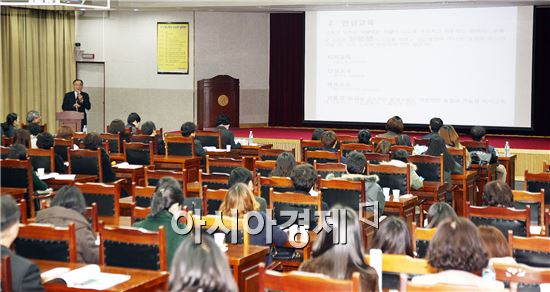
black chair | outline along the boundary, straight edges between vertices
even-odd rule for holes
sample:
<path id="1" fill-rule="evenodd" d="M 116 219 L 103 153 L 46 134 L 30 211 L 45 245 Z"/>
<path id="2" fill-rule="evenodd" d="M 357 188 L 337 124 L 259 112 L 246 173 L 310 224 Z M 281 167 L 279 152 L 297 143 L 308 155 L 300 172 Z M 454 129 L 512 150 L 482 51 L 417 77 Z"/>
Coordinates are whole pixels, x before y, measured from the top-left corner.
<path id="1" fill-rule="evenodd" d="M 35 259 L 69 262 L 77 262 L 77 254 L 75 228 L 74 223 L 70 223 L 67 227 L 56 227 L 52 225 L 33 224 L 20 226 L 18 236 L 14 243 L 14 249 L 17 254 L 26 258 Z"/>
<path id="2" fill-rule="evenodd" d="M 415 164 L 417 167 L 416 171 L 418 175 L 422 177 L 427 181 L 432 181 L 439 182 L 443 181 L 444 174 L 443 159 L 442 153 L 439 157 L 435 156 L 423 155 L 416 155 L 408 157 L 408 162 Z"/>
<path id="3" fill-rule="evenodd" d="M 147 186 L 145 187 L 137 186 L 134 182 L 132 185 L 132 192 L 133 202 L 135 202 L 136 207 L 145 208 L 150 207 L 151 205 L 151 201 L 156 189 L 156 187 Z"/>
<path id="4" fill-rule="evenodd" d="M 542 189 L 545 189 L 544 196 L 544 204 L 550 204 L 550 173 L 530 173 L 526 170 L 524 175 L 525 181 L 525 190 L 532 192 L 538 192 Z"/>
<path id="5" fill-rule="evenodd" d="M 366 201 L 365 194 L 365 183 L 362 181 L 350 181 L 338 179 L 328 180 L 322 178 L 319 182 L 319 186 L 323 196 L 323 201 L 331 208 L 336 205 L 341 205 L 356 210 L 359 214 L 361 211 L 360 204 Z"/>
<path id="6" fill-rule="evenodd" d="M 204 211 L 203 215 L 214 214 L 219 210 L 222 203 L 227 193 L 227 189 L 209 190 L 207 186 L 204 186 L 203 193 L 203 206 L 202 210 Z M 230 216 L 230 214 L 225 214 L 225 216 Z"/>
<path id="7" fill-rule="evenodd" d="M 530 236 L 530 207 L 528 206 L 523 210 L 519 210 L 511 208 L 506 208 L 485 206 L 481 207 L 477 206 L 471 206 L 468 201 L 466 211 L 467 217 L 477 226 L 485 225 L 494 226 L 502 232 L 504 236 L 507 236 L 508 230 L 512 230 L 514 235 L 519 236 Z"/>
<path id="8" fill-rule="evenodd" d="M 305 161 L 305 152 L 308 151 L 313 151 L 322 150 L 324 147 L 320 140 L 306 140 L 300 139 L 300 147 L 301 161 Z"/>
<path id="9" fill-rule="evenodd" d="M 76 174 L 97 175 L 99 183 L 103 181 L 103 171 L 101 155 L 102 155 L 102 150 L 103 149 L 99 148 L 95 150 L 69 150 L 69 157 L 68 155 L 69 167 L 68 172 L 71 174 Z"/>
<path id="10" fill-rule="evenodd" d="M 272 160 L 265 160 L 260 161 L 258 160 L 254 160 L 254 177 L 257 177 L 258 173 L 261 176 L 268 177 L 276 166 L 276 161 Z"/>
<path id="11" fill-rule="evenodd" d="M 426 258 L 428 247 L 429 249 L 429 244 L 436 232 L 436 228 L 421 228 L 417 227 L 415 221 L 412 224 L 411 236 L 412 235 L 413 248 L 416 252 L 416 258 Z"/>
<path id="12" fill-rule="evenodd" d="M 238 167 L 245 167 L 245 162 L 244 156 L 238 159 L 230 158 L 214 158 L 207 155 L 206 158 L 206 171 L 209 173 L 225 173 L 230 174 L 232 170 Z"/>
<path id="13" fill-rule="evenodd" d="M 278 225 L 285 224 L 292 217 L 281 214 L 284 211 L 298 212 L 298 218 L 308 211 L 309 215 L 309 222 L 305 222 L 305 225 L 309 225 L 310 230 L 318 225 L 318 220 L 316 220 L 315 211 L 321 212 L 322 198 L 322 194 L 320 191 L 317 196 L 312 196 L 307 194 L 291 192 L 280 193 L 276 192 L 271 187 L 270 192 L 270 207 L 273 211 L 273 215 Z M 290 222 L 293 224 L 298 224 L 298 222 Z"/>
<path id="14" fill-rule="evenodd" d="M 34 217 L 35 211 L 38 207 L 38 202 L 35 195 L 32 174 L 32 166 L 30 161 L 28 160 L 3 159 L 0 163 L 0 186 L 2 187 L 17 188 L 24 189 L 25 193 L 24 197 L 27 202 L 29 202 L 28 207 L 28 213 L 30 217 Z"/>
<path id="15" fill-rule="evenodd" d="M 152 142 L 146 143 L 131 142 L 131 143 L 124 141 L 124 160 L 130 164 L 150 166 L 154 165 L 152 158 L 154 154 L 153 144 Z"/>
<path id="16" fill-rule="evenodd" d="M 73 140 L 71 139 L 65 139 L 55 138 L 54 141 L 54 152 L 58 155 L 66 162 L 68 161 L 68 151 L 69 149 L 73 149 L 74 145 Z"/>
<path id="17" fill-rule="evenodd" d="M 118 225 L 119 223 L 120 210 L 119 203 L 121 191 L 121 184 L 124 179 L 120 179 L 111 184 L 95 183 L 75 183 L 75 186 L 79 188 L 83 194 L 86 201 L 86 206 L 92 206 L 93 202 L 97 204 L 99 218 L 109 224 Z"/>
<path id="18" fill-rule="evenodd" d="M 316 170 L 318 175 L 323 179 L 327 177 L 327 175 L 332 174 L 336 177 L 340 177 L 345 174 L 347 173 L 347 168 L 345 164 L 341 163 L 319 163 L 316 159 L 313 164 L 314 169 Z"/>
<path id="19" fill-rule="evenodd" d="M 198 139 L 203 147 L 207 146 L 210 147 L 215 147 L 219 149 L 223 148 L 222 147 L 221 130 L 216 130 L 218 131 L 196 131 L 195 135 L 195 139 Z"/>
<path id="20" fill-rule="evenodd" d="M 166 155 L 187 156 L 195 156 L 195 146 L 193 137 L 187 137 L 170 135 L 166 135 L 164 139 L 166 147 Z"/>
<path id="21" fill-rule="evenodd" d="M 277 160 L 278 156 L 282 153 L 286 152 L 292 154 L 293 157 L 295 157 L 295 149 L 293 148 L 289 150 L 275 149 L 266 149 L 260 148 L 258 151 L 258 155 L 261 161 L 273 161 Z"/>
<path id="22" fill-rule="evenodd" d="M 201 170 L 199 170 L 199 181 L 201 185 L 201 187 L 208 187 L 208 189 L 212 190 L 225 189 L 229 189 L 229 177 L 230 175 L 226 173 L 204 173 L 203 174 Z"/>
<path id="23" fill-rule="evenodd" d="M 121 144 L 125 139 L 122 138 L 120 134 L 105 133 L 101 133 L 100 136 L 102 140 L 108 143 L 109 147 L 110 153 L 122 153 L 122 144 Z"/>
<path id="24" fill-rule="evenodd" d="M 345 157 L 352 151 L 357 151 L 363 153 L 363 154 L 367 153 L 371 153 L 375 150 L 372 144 L 354 143 L 346 143 L 344 144 L 340 144 L 340 150 L 342 151 L 342 155 Z"/>
<path id="25" fill-rule="evenodd" d="M 313 165 L 315 160 L 319 163 L 340 163 L 341 161 L 341 153 L 339 149 L 337 152 L 333 152 L 321 150 L 315 150 L 313 151 L 309 150 L 305 150 L 305 157 L 304 161 Z"/>
<path id="26" fill-rule="evenodd" d="M 525 264 L 534 267 L 550 268 L 550 238 L 546 237 L 525 237 L 515 236 L 510 230 L 508 233 L 508 240 L 510 252 L 518 263 Z"/>
<path id="27" fill-rule="evenodd" d="M 258 180 L 258 188 L 260 191 L 260 196 L 266 200 L 266 204 L 270 205 L 270 189 L 273 188 L 275 192 L 290 192 L 294 191 L 294 187 L 293 183 L 291 179 L 287 177 L 267 177 L 259 176 L 257 182 Z"/>
<path id="28" fill-rule="evenodd" d="M 410 168 L 408 163 L 406 167 L 401 167 L 390 165 L 374 165 L 369 163 L 367 166 L 367 170 L 369 175 L 376 174 L 379 178 L 378 184 L 382 187 L 387 187 L 391 189 L 399 189 L 401 194 L 410 194 Z"/>
<path id="29" fill-rule="evenodd" d="M 29 149 L 27 153 L 28 155 L 34 170 L 36 170 L 40 168 L 44 168 L 45 173 L 55 172 L 55 153 L 53 147 L 49 149 L 37 149 L 33 148 Z"/>

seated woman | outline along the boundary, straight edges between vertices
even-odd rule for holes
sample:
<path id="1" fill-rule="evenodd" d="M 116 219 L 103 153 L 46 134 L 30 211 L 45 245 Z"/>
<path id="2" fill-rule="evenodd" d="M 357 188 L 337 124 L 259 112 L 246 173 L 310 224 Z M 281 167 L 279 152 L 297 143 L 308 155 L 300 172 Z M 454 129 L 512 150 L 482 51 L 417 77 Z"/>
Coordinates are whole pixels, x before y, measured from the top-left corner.
<path id="1" fill-rule="evenodd" d="M 320 128 L 316 128 L 312 133 L 311 141 L 312 140 L 320 140 L 321 138 L 321 136 L 324 131 L 324 129 Z"/>
<path id="2" fill-rule="evenodd" d="M 370 141 L 371 137 L 371 133 L 367 129 L 363 129 L 358 132 L 358 143 L 366 144 L 369 145 L 373 143 Z"/>
<path id="3" fill-rule="evenodd" d="M 483 205 L 486 206 L 509 208 L 513 207 L 513 194 L 511 188 L 506 183 L 499 180 L 494 180 L 489 182 L 484 186 L 483 195 Z"/>
<path id="4" fill-rule="evenodd" d="M 381 134 L 377 135 L 377 137 L 386 138 L 391 138 L 396 137 L 396 145 L 402 145 L 411 146 L 410 136 L 403 134 L 404 125 L 402 119 L 398 116 L 392 116 L 387 122 L 385 127 L 388 132 Z"/>
<path id="5" fill-rule="evenodd" d="M 10 138 L 14 136 L 15 135 L 15 131 L 19 126 L 17 113 L 9 113 L 6 118 L 6 122 L 5 122 L 1 124 L 2 132 L 3 135 Z"/>
<path id="6" fill-rule="evenodd" d="M 479 276 L 488 263 L 488 258 L 477 228 L 472 222 L 465 218 L 459 218 L 455 219 L 449 219 L 441 223 L 438 227 L 436 232 L 429 245 L 427 258 L 430 265 L 442 272 L 413 277 L 412 283 L 422 285 L 448 284 L 453 285 L 465 285 L 472 286 L 472 290 L 478 290 L 503 289 L 505 285 L 501 282 L 484 279 Z"/>
<path id="7" fill-rule="evenodd" d="M 123 152 L 123 149 L 124 141 L 129 142 L 130 142 L 130 136 L 131 134 L 126 132 L 124 123 L 123 121 L 119 119 L 114 119 L 110 124 L 108 128 L 108 133 L 115 134 L 119 134 L 119 140 L 121 152 Z M 111 149 L 112 153 L 114 149 Z"/>
<path id="8" fill-rule="evenodd" d="M 320 139 L 323 145 L 323 149 L 321 150 L 332 152 L 337 152 L 339 147 L 337 144 L 337 137 L 335 132 L 328 130 L 330 131 L 325 131 L 321 134 L 321 138 Z"/>
<path id="9" fill-rule="evenodd" d="M 427 228 L 435 228 L 442 222 L 449 218 L 454 219 L 458 217 L 455 211 L 448 203 L 444 202 L 438 202 L 431 205 L 428 211 L 428 223 Z"/>
<path id="10" fill-rule="evenodd" d="M 454 159 L 448 152 L 444 140 L 440 136 L 436 135 L 430 139 L 430 142 L 428 148 L 424 154 L 434 156 L 439 156 L 443 153 L 444 167 L 444 178 L 445 182 L 451 182 L 451 174 L 462 174 L 463 170 L 462 168 Z"/>
<path id="11" fill-rule="evenodd" d="M 88 133 L 83 140 L 84 145 L 84 149 L 92 150 L 96 150 L 101 147 L 101 157 L 103 176 L 103 182 L 112 182 L 116 179 L 115 174 L 112 168 L 109 155 L 102 147 L 102 141 L 100 137 L 97 133 Z"/>
<path id="12" fill-rule="evenodd" d="M 83 262 L 89 264 L 99 264 L 99 248 L 96 244 L 96 236 L 92 229 L 91 225 L 84 216 L 86 208 L 86 202 L 82 193 L 77 187 L 71 186 L 63 186 L 56 194 L 51 202 L 51 206 L 38 212 L 36 218 L 36 223 L 49 224 L 60 227 L 67 227 L 71 222 L 75 224 L 77 247 L 77 252 L 78 262 Z"/>
<path id="13" fill-rule="evenodd" d="M 292 170 L 296 165 L 296 161 L 294 157 L 291 153 L 285 152 L 279 154 L 277 158 L 275 167 L 271 173 L 270 172 L 270 176 L 286 177 L 290 177 Z"/>
<path id="14" fill-rule="evenodd" d="M 310 259 L 302 263 L 299 268 L 300 271 L 318 273 L 323 274 L 334 279 L 347 280 L 351 279 L 352 273 L 359 272 L 361 280 L 361 291 L 378 291 L 378 277 L 376 271 L 364 261 L 364 255 L 360 224 L 357 214 L 352 209 L 347 208 L 336 207 L 330 210 L 333 212 L 339 208 L 339 212 L 345 212 L 345 216 L 335 216 L 332 233 L 323 228 L 314 241 Z M 346 233 L 346 242 L 342 244 L 341 237 L 339 243 L 334 243 L 333 234 L 343 234 Z M 346 228 L 342 231 L 340 228 Z"/>
<path id="15" fill-rule="evenodd" d="M 127 119 L 127 123 L 126 128 L 130 129 L 131 133 L 133 134 L 137 134 L 140 125 L 141 119 L 138 113 L 133 112 L 131 113 L 130 113 Z"/>
<path id="16" fill-rule="evenodd" d="M 158 183 L 154 194 L 151 201 L 151 211 L 145 220 L 134 223 L 132 227 L 143 228 L 152 231 L 158 231 L 159 226 L 164 226 L 166 241 L 166 250 L 167 262 L 170 267 L 176 250 L 186 236 L 178 234 L 171 225 L 173 215 L 179 215 L 183 201 L 183 193 L 180 185 L 178 181 L 171 177 L 163 177 Z M 180 223 L 179 229 L 185 229 L 184 225 Z"/>
<path id="17" fill-rule="evenodd" d="M 54 139 L 52 135 L 48 132 L 44 132 L 39 134 L 38 133 L 36 145 L 38 149 L 46 149 L 48 150 L 52 148 L 54 143 Z M 54 155 L 55 165 L 55 172 L 64 174 L 67 173 L 67 168 L 64 163 L 63 159 L 59 154 L 55 153 Z"/>
<path id="18" fill-rule="evenodd" d="M 10 159 L 27 160 L 27 150 L 23 145 L 19 144 L 15 144 L 10 147 L 8 157 L 8 159 Z M 43 191 L 48 189 L 48 188 L 47 184 L 40 180 L 37 175 L 35 171 L 31 171 L 34 191 Z"/>
<path id="19" fill-rule="evenodd" d="M 254 187 L 252 179 L 253 175 L 251 171 L 245 168 L 241 167 L 235 167 L 231 172 L 228 181 L 228 187 L 230 188 L 234 185 L 238 183 L 244 183 L 252 194 L 254 190 Z M 259 211 L 265 212 L 267 208 L 267 203 L 265 199 L 260 196 L 253 196 L 259 205 Z"/>
<path id="20" fill-rule="evenodd" d="M 374 238 L 373 243 L 371 248 L 380 249 L 385 254 L 402 254 L 414 257 L 412 246 L 412 240 L 411 235 L 407 226 L 400 217 L 390 216 L 381 222 L 379 228 Z"/>
<path id="21" fill-rule="evenodd" d="M 466 168 L 469 168 L 471 163 L 471 157 L 469 152 L 460 142 L 460 138 L 453 126 L 449 125 L 443 125 L 439 130 L 438 132 L 439 136 L 443 138 L 447 147 L 450 148 L 455 148 L 460 150 L 465 149 L 466 149 Z"/>
<path id="22" fill-rule="evenodd" d="M 171 266 L 169 278 L 169 291 L 175 292 L 192 291 L 209 291 L 232 292 L 237 292 L 238 289 L 236 284 L 226 256 L 220 249 L 211 236 L 202 236 L 200 245 L 194 242 L 195 235 L 190 233 L 183 241 L 175 253 L 173 263 Z"/>
<path id="23" fill-rule="evenodd" d="M 60 126 L 57 131 L 55 139 L 56 138 L 67 140 L 71 140 L 74 134 L 74 129 L 68 126 Z M 77 144 L 76 143 L 72 145 L 74 150 L 78 150 L 79 148 Z"/>
<path id="24" fill-rule="evenodd" d="M 31 136 L 29 131 L 25 129 L 20 128 L 15 130 L 14 139 L 12 145 L 19 144 L 23 146 L 27 149 L 31 147 Z"/>
<path id="25" fill-rule="evenodd" d="M 504 264 L 517 264 L 511 253 L 509 247 L 508 243 L 506 239 L 500 230 L 493 226 L 482 225 L 478 227 L 482 241 L 489 258 L 489 268 L 495 263 Z"/>
<path id="26" fill-rule="evenodd" d="M 389 165 L 401 167 L 407 167 L 408 157 L 409 156 L 407 151 L 402 149 L 398 149 L 392 153 L 392 157 L 391 161 L 383 161 L 379 164 L 385 165 Z M 416 173 L 417 167 L 415 164 L 410 163 L 410 186 L 413 190 L 417 190 L 423 187 L 423 179 Z"/>

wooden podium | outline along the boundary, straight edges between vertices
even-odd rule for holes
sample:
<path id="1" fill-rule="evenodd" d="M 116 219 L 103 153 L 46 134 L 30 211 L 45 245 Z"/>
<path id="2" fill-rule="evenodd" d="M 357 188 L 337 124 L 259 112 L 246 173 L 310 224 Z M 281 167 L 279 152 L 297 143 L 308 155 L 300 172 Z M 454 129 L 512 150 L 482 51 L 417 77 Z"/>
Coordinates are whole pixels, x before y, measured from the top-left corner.
<path id="1" fill-rule="evenodd" d="M 64 126 L 68 126 L 72 128 L 76 132 L 80 132 L 81 130 L 81 121 L 84 117 L 84 113 L 75 111 L 64 111 L 62 112 L 57 112 L 56 115 L 56 120 L 58 121 L 58 125 L 59 127 Z"/>
<path id="2" fill-rule="evenodd" d="M 231 121 L 231 126 L 235 127 L 239 127 L 239 80 L 227 75 L 219 75 L 209 79 L 203 79 L 198 81 L 198 103 L 197 116 L 198 114 L 197 124 L 198 128 L 203 130 L 211 128 L 215 128 L 218 115 L 223 114 L 229 117 Z"/>

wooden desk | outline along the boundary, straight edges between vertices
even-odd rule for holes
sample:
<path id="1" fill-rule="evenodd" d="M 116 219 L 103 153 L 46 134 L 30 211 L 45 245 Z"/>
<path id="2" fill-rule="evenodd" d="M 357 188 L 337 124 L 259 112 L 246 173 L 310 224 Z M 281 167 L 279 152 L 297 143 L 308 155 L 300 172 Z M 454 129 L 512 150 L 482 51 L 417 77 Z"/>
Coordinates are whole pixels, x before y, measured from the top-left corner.
<path id="1" fill-rule="evenodd" d="M 409 227 L 409 230 L 412 230 L 412 223 L 415 222 L 415 208 L 418 203 L 418 197 L 416 196 L 406 197 L 400 196 L 398 201 L 393 201 L 393 195 L 391 195 L 390 200 L 385 202 L 384 211 L 384 215 L 395 215 L 400 217 L 406 222 Z"/>
<path id="2" fill-rule="evenodd" d="M 507 171 L 506 178 L 506 183 L 512 188 L 510 189 L 515 189 L 515 163 L 517 158 L 517 154 L 512 154 L 509 156 L 499 156 L 498 159 L 499 163 L 504 165 Z"/>
<path id="3" fill-rule="evenodd" d="M 144 186 L 145 167 L 141 166 L 138 168 L 132 169 L 124 168 L 120 168 L 115 165 L 112 168 L 115 173 L 117 179 L 123 178 L 124 180 L 121 185 L 122 189 L 126 190 L 126 193 L 131 195 L 132 191 L 132 182 L 134 182 L 140 186 Z"/>
<path id="4" fill-rule="evenodd" d="M 467 170 L 465 174 L 455 174 L 451 175 L 452 179 L 452 184 L 457 187 L 453 192 L 453 206 L 458 216 L 466 216 L 466 202 L 468 201 L 473 202 L 477 196 L 476 195 L 476 187 L 477 171 Z"/>
<path id="5" fill-rule="evenodd" d="M 52 178 L 44 180 L 42 181 L 44 182 L 51 188 L 55 190 L 57 190 L 66 185 L 71 185 L 71 186 L 78 182 L 79 183 L 96 182 L 99 176 L 93 175 L 76 174 L 74 180 L 56 179 Z"/>
<path id="6" fill-rule="evenodd" d="M 167 291 L 168 287 L 168 272 L 134 269 L 118 267 L 104 266 L 100 266 L 101 272 L 110 273 L 123 274 L 130 275 L 130 279 L 107 290 L 101 290 L 104 291 Z M 32 260 L 39 268 L 41 273 L 42 273 L 57 267 L 66 267 L 72 270 L 86 265 L 82 263 L 70 263 L 53 261 L 39 260 Z M 51 284 L 43 283 L 45 291 L 83 291 L 78 289 L 69 288 L 62 284 Z"/>
<path id="7" fill-rule="evenodd" d="M 1 194 L 6 194 L 10 195 L 17 201 L 22 200 L 20 199 L 25 199 L 25 194 L 27 193 L 27 189 L 25 188 L 19 188 L 5 187 L 1 187 L 0 190 Z"/>
<path id="8" fill-rule="evenodd" d="M 124 162 L 125 161 L 123 153 L 109 153 L 110 161 L 120 162 Z"/>
<path id="9" fill-rule="evenodd" d="M 133 197 L 131 196 L 127 196 L 129 197 L 120 198 L 119 201 L 119 210 L 120 216 L 132 216 L 132 211 Z"/>
<path id="10" fill-rule="evenodd" d="M 170 155 L 172 156 L 162 155 L 154 155 L 153 158 L 156 168 L 161 169 L 176 170 L 181 171 L 184 167 L 187 171 L 188 177 L 188 182 L 198 181 L 198 172 L 200 168 L 201 157 L 183 156 L 178 156 Z"/>
<path id="11" fill-rule="evenodd" d="M 207 154 L 213 157 L 240 158 L 244 157 L 244 163 L 246 168 L 253 171 L 254 165 L 254 158 L 259 158 L 259 149 L 271 149 L 273 146 L 273 144 L 260 144 L 251 146 L 245 145 L 241 145 L 241 148 L 232 149 L 228 152 L 207 152 Z"/>
<path id="12" fill-rule="evenodd" d="M 267 246 L 261 246 L 249 245 L 246 247 L 241 244 L 237 245 L 229 244 L 226 255 L 235 280 L 238 285 L 239 291 L 258 291 L 258 267 L 259 263 L 264 262 L 269 249 Z"/>
<path id="13" fill-rule="evenodd" d="M 491 181 L 496 179 L 496 164 L 483 165 L 475 164 L 471 164 L 470 169 L 477 172 L 477 186 L 479 191 L 474 195 L 476 195 L 473 201 L 472 205 L 481 206 L 483 205 L 482 195 L 485 184 Z"/>

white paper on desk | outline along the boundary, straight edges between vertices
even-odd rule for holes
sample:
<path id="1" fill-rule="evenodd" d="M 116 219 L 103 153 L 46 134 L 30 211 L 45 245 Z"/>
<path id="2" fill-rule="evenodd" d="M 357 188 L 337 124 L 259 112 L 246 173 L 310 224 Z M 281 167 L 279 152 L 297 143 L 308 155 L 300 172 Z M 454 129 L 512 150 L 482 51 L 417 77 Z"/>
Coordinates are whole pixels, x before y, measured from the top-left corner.
<path id="1" fill-rule="evenodd" d="M 75 174 L 59 174 L 53 179 L 58 180 L 75 180 L 76 176 Z"/>
<path id="2" fill-rule="evenodd" d="M 137 169 L 142 167 L 142 165 L 136 165 L 130 164 L 127 162 L 123 162 L 118 164 L 117 164 L 112 167 L 114 167 L 122 169 Z"/>
<path id="3" fill-rule="evenodd" d="M 64 162 L 64 165 L 68 167 L 69 166 L 69 162 L 67 161 L 68 162 Z M 76 148 L 75 150 L 77 150 Z"/>
<path id="4" fill-rule="evenodd" d="M 208 152 L 228 152 L 227 149 L 219 149 L 213 146 L 204 146 L 203 149 Z"/>
<path id="5" fill-rule="evenodd" d="M 40 181 L 41 180 L 45 180 L 57 177 L 59 174 L 60 173 L 53 172 L 39 176 Z"/>
<path id="6" fill-rule="evenodd" d="M 131 279 L 129 275 L 106 273 L 102 273 L 98 265 L 87 265 L 85 266 L 65 273 L 59 274 L 62 271 L 58 268 L 55 268 L 42 274 L 51 274 L 49 275 L 57 274 L 57 276 L 50 280 L 62 279 L 69 288 L 89 289 L 98 290 L 104 290 Z"/>
<path id="7" fill-rule="evenodd" d="M 542 227 L 540 226 L 535 226 L 531 225 L 530 227 L 530 231 L 531 235 L 540 235 L 542 231 Z"/>

